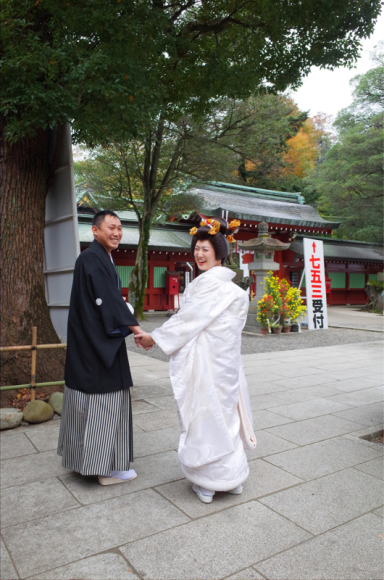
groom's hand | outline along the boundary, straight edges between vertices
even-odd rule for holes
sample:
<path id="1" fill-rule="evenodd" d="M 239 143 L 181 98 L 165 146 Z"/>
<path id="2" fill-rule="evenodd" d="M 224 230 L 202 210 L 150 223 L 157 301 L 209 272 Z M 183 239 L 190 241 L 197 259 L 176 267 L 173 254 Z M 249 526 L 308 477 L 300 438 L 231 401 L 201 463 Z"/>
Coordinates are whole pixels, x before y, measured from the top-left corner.
<path id="1" fill-rule="evenodd" d="M 155 343 L 152 338 L 150 334 L 143 331 L 134 336 L 136 341 L 136 338 L 140 338 L 140 346 L 146 348 L 144 349 L 149 350 Z"/>

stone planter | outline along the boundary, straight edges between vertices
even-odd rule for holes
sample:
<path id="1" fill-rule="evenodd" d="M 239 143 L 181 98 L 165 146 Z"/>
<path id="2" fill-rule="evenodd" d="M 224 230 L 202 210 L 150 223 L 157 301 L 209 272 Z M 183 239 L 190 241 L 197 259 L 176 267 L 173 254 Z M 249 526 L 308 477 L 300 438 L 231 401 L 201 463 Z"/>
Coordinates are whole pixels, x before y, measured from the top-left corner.
<path id="1" fill-rule="evenodd" d="M 291 326 L 291 332 L 299 332 L 299 325 L 297 323 L 293 323 Z"/>
<path id="2" fill-rule="evenodd" d="M 273 328 L 273 333 L 276 334 L 281 334 L 282 330 L 282 326 L 278 326 Z"/>
<path id="3" fill-rule="evenodd" d="M 268 333 L 268 328 L 265 328 L 261 327 L 261 334 L 263 335 L 267 335 Z"/>
<path id="4" fill-rule="evenodd" d="M 284 326 L 283 329 L 284 333 L 289 333 L 291 330 L 291 326 Z"/>

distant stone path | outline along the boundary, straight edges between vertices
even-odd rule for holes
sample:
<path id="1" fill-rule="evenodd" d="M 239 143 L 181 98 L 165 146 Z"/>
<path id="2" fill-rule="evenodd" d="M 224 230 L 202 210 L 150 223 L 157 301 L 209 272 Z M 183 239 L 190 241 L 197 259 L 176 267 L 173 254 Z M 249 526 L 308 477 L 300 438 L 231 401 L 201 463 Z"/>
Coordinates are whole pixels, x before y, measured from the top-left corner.
<path id="1" fill-rule="evenodd" d="M 256 336 L 243 333 L 242 338 L 242 354 L 252 354 L 311 348 L 369 342 L 373 342 L 383 340 L 383 335 L 376 332 L 339 328 L 331 328 L 324 331 L 304 331 L 301 333 L 292 333 L 277 335 L 271 335 L 267 336 L 257 335 Z M 153 315 L 149 314 L 146 321 L 140 324 L 145 331 L 150 332 L 164 323 L 168 318 L 164 316 Z M 168 361 L 168 356 L 163 353 L 159 347 L 156 346 L 146 353 L 140 349 L 140 353 L 162 361 Z M 127 345 L 130 351 L 134 349 L 133 340 L 130 336 L 127 340 Z"/>

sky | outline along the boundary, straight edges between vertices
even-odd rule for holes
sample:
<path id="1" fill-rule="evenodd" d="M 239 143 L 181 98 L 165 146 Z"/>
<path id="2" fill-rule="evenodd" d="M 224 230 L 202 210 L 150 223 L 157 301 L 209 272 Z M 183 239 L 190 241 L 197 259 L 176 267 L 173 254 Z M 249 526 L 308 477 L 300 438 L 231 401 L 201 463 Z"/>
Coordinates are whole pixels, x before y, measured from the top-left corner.
<path id="1" fill-rule="evenodd" d="M 367 72 L 371 68 L 375 66 L 370 59 L 370 53 L 378 42 L 384 39 L 384 12 L 383 10 L 377 21 L 374 32 L 369 39 L 364 39 L 361 41 L 362 47 L 361 56 L 353 69 L 343 68 L 338 68 L 333 71 L 319 69 L 318 67 L 313 67 L 309 75 L 303 80 L 303 84 L 297 91 L 289 93 L 302 111 L 310 111 L 310 117 L 320 112 L 336 117 L 338 111 L 350 105 L 352 101 L 352 94 L 350 89 L 349 82 L 354 76 Z"/>

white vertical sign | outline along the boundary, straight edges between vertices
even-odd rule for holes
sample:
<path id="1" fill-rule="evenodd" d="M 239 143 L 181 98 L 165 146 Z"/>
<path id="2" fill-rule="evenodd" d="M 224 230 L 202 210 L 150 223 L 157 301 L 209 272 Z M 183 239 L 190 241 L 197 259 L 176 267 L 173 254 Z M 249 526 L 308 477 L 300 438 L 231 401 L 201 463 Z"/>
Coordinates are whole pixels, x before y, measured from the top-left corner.
<path id="1" fill-rule="evenodd" d="M 323 245 L 322 241 L 304 238 L 303 242 L 304 246 L 304 258 L 306 287 L 307 309 L 308 330 L 328 329 L 327 308 L 325 275 Z"/>
<path id="2" fill-rule="evenodd" d="M 186 271 L 185 274 L 185 288 L 187 288 L 190 282 L 190 272 Z"/>

